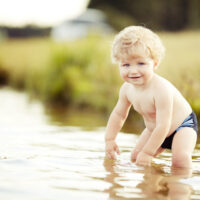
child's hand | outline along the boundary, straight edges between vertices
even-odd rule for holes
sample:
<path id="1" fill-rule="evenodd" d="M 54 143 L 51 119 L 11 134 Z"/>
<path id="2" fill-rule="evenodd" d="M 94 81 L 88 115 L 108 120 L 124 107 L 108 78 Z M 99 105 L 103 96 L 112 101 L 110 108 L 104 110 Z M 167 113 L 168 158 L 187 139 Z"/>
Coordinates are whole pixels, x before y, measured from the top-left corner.
<path id="1" fill-rule="evenodd" d="M 145 153 L 146 152 L 141 151 L 138 155 L 136 160 L 136 164 L 142 166 L 150 166 L 151 164 L 152 158 L 154 158 L 150 155 Z"/>
<path id="2" fill-rule="evenodd" d="M 106 141 L 106 148 L 105 146 L 106 153 L 106 157 L 110 159 L 116 160 L 116 158 L 115 151 L 119 156 L 120 152 L 119 149 L 115 141 L 113 140 L 108 140 L 110 141 Z"/>

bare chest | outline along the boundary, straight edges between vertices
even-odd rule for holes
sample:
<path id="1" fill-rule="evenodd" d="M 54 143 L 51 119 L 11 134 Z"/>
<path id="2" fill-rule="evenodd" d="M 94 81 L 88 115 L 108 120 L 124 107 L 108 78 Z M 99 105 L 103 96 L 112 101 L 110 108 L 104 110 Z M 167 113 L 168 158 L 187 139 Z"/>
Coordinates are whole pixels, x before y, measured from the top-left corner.
<path id="1" fill-rule="evenodd" d="M 135 93 L 130 93 L 128 96 L 129 101 L 131 102 L 135 110 L 145 118 L 154 118 L 155 116 L 156 111 L 155 106 L 154 98 L 152 94 L 147 92 L 143 92 L 141 93 L 133 92 Z"/>

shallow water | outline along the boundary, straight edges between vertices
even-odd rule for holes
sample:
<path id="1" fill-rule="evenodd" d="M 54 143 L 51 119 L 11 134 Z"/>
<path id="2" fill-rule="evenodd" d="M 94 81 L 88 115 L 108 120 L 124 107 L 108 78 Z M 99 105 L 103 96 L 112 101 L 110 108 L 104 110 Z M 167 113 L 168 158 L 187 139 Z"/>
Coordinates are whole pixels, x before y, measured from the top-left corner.
<path id="1" fill-rule="evenodd" d="M 38 102 L 29 103 L 25 94 L 16 92 L 8 89 L 0 89 L 0 133 L 1 137 L 0 142 L 0 198 L 6 200 L 18 199 L 23 200 L 27 199 L 32 200 L 67 200 L 91 200 L 116 200 L 139 199 L 153 200 L 158 199 L 200 199 L 200 146 L 198 143 L 193 155 L 193 172 L 186 170 L 171 169 L 171 155 L 169 151 L 162 153 L 158 158 L 154 159 L 154 163 L 152 167 L 139 167 L 130 161 L 130 153 L 138 138 L 139 135 L 120 133 L 117 141 L 120 147 L 121 153 L 116 162 L 104 159 L 104 144 L 103 139 L 104 131 L 104 127 L 99 127 L 95 129 L 88 131 L 80 127 L 64 126 L 60 126 L 50 123 L 49 116 L 45 115 L 42 105 Z"/>

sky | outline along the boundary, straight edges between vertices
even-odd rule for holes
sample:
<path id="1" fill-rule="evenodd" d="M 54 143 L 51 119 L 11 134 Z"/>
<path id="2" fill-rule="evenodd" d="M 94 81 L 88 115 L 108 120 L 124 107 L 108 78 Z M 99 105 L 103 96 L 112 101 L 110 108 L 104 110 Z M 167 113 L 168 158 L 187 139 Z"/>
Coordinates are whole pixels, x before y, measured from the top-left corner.
<path id="1" fill-rule="evenodd" d="M 33 24 L 41 26 L 50 26 L 58 24 L 64 20 L 69 19 L 70 19 L 77 16 L 83 12 L 87 7 L 89 0 L 0 0 L 0 25 L 17 26 L 21 26 L 29 24 Z"/>

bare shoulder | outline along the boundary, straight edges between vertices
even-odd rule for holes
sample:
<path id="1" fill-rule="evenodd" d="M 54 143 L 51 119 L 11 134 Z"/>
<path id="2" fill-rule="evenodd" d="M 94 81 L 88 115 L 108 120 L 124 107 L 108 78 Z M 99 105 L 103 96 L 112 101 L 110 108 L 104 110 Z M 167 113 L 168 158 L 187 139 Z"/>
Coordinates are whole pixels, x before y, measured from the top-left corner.
<path id="1" fill-rule="evenodd" d="M 159 95 L 157 96 L 166 96 L 170 95 L 171 96 L 174 92 L 175 88 L 169 81 L 162 77 L 158 76 L 157 75 L 154 83 L 154 90 L 157 95 L 155 96 Z"/>
<path id="2" fill-rule="evenodd" d="M 118 101 L 114 109 L 114 112 L 117 113 L 119 113 L 117 114 L 124 117 L 126 116 L 129 109 L 131 105 L 131 104 L 128 99 L 127 96 L 128 89 L 128 85 L 124 83 L 121 87 L 120 89 Z"/>
<path id="3" fill-rule="evenodd" d="M 157 75 L 154 85 L 154 97 L 155 103 L 157 108 L 163 110 L 168 109 L 169 111 L 169 107 L 172 107 L 174 99 L 175 89 L 175 87 L 167 80 L 162 77 L 158 76 Z"/>
<path id="4" fill-rule="evenodd" d="M 121 87 L 120 90 L 120 96 L 128 97 L 127 96 L 127 95 L 130 89 L 130 84 L 129 84 L 125 82 L 124 82 Z"/>
<path id="5" fill-rule="evenodd" d="M 119 96 L 119 100 L 127 103 L 128 104 L 132 103 L 129 101 L 128 94 L 130 93 L 131 87 L 129 83 L 124 82 L 121 87 L 120 89 Z"/>

